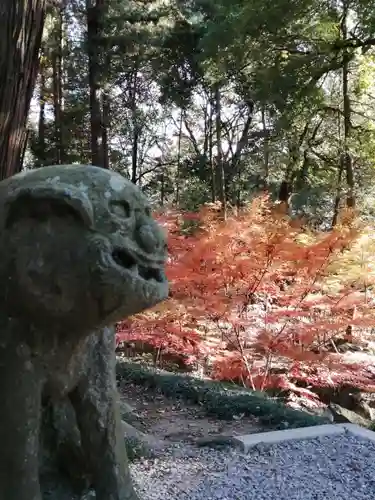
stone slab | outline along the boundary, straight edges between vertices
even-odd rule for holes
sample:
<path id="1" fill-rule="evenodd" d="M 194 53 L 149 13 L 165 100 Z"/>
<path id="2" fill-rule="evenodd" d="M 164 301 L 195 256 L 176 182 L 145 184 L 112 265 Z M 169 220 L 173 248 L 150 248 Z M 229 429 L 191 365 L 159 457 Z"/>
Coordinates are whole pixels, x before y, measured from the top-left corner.
<path id="1" fill-rule="evenodd" d="M 359 437 L 370 440 L 374 442 L 375 442 L 375 432 L 366 428 L 360 426 L 356 424 L 348 423 L 344 423 L 346 424 L 337 424 L 340 425 L 347 430 L 346 431 Z"/>
<path id="2" fill-rule="evenodd" d="M 289 440 L 298 439 L 312 439 L 317 437 L 342 434 L 346 432 L 358 433 L 367 429 L 361 429 L 360 427 L 353 424 L 324 424 L 326 425 L 312 426 L 307 427 L 274 431 L 240 436 L 234 436 L 234 439 L 237 445 L 241 450 L 246 452 L 253 447 L 261 443 L 265 443 L 274 444 Z M 359 427 L 360 431 L 355 428 Z"/>

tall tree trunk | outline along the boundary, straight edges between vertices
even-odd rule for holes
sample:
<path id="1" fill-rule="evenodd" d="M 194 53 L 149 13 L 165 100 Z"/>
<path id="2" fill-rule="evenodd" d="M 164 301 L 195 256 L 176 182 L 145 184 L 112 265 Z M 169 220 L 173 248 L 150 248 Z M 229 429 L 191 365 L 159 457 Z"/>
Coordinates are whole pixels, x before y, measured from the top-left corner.
<path id="1" fill-rule="evenodd" d="M 137 183 L 138 165 L 138 154 L 139 138 L 139 134 L 138 127 L 135 123 L 134 126 L 133 132 L 132 147 L 132 161 L 131 178 L 131 182 L 135 184 Z"/>
<path id="2" fill-rule="evenodd" d="M 213 140 L 214 128 L 213 124 L 214 112 L 214 99 L 211 94 L 210 104 L 209 125 L 209 131 L 208 129 L 209 137 L 208 145 L 209 155 L 209 160 L 211 172 L 211 199 L 212 203 L 216 203 L 216 174 L 214 161 L 213 156 Z"/>
<path id="3" fill-rule="evenodd" d="M 178 142 L 177 167 L 176 176 L 176 187 L 175 204 L 178 206 L 180 199 L 180 184 L 181 152 L 182 133 L 183 117 L 183 111 L 181 108 L 180 115 L 179 127 Z"/>
<path id="4" fill-rule="evenodd" d="M 138 173 L 138 154 L 140 133 L 139 122 L 137 112 L 137 96 L 138 88 L 137 90 L 138 78 L 138 63 L 136 65 L 130 79 L 130 107 L 132 119 L 133 134 L 132 143 L 132 162 L 131 177 L 131 181 L 135 184 L 137 183 Z"/>
<path id="5" fill-rule="evenodd" d="M 56 164 L 61 164 L 65 162 L 65 156 L 64 139 L 62 119 L 62 55 L 63 51 L 62 47 L 63 41 L 63 23 L 64 7 L 56 8 L 55 21 L 54 45 L 52 53 L 52 73 L 53 97 L 54 119 L 55 133 L 56 155 Z"/>
<path id="6" fill-rule="evenodd" d="M 342 80 L 343 102 L 344 132 L 344 146 L 341 160 L 342 164 L 341 170 L 345 170 L 347 187 L 346 202 L 347 208 L 355 208 L 354 182 L 354 178 L 352 156 L 350 149 L 350 142 L 352 129 L 351 122 L 351 102 L 349 92 L 349 65 L 351 58 L 347 48 L 344 48 L 343 53 Z M 341 26 L 342 38 L 345 41 L 348 37 L 348 20 L 349 16 L 350 0 L 343 0 L 343 10 Z M 345 334 L 346 340 L 350 342 L 352 340 L 353 326 L 349 324 L 346 328 Z M 338 207 L 335 207 L 335 213 L 339 213 Z M 337 217 L 333 222 L 337 223 Z"/>
<path id="7" fill-rule="evenodd" d="M 355 208 L 354 179 L 352 155 L 350 149 L 350 142 L 352 129 L 351 122 L 351 105 L 349 91 L 349 65 L 351 57 L 346 47 L 343 52 L 342 82 L 343 96 L 344 133 L 344 156 L 347 190 L 346 204 L 348 208 Z M 348 39 L 348 25 L 349 1 L 343 1 L 343 13 L 341 27 L 343 41 Z"/>
<path id="8" fill-rule="evenodd" d="M 38 141 L 37 162 L 38 166 L 46 166 L 46 156 L 45 127 L 45 116 L 46 94 L 46 86 L 45 67 L 41 63 L 40 67 L 39 98 L 39 107 L 38 130 Z"/>
<path id="9" fill-rule="evenodd" d="M 278 201 L 284 204 L 286 210 L 289 210 L 290 198 L 293 193 L 294 183 L 294 179 L 296 171 L 298 171 L 300 160 L 300 153 L 299 146 L 292 139 L 289 144 L 289 157 L 285 172 L 284 177 L 281 183 L 278 193 Z"/>
<path id="10" fill-rule="evenodd" d="M 236 147 L 231 159 L 229 170 L 225 174 L 225 190 L 226 196 L 228 199 L 231 188 L 233 192 L 233 203 L 239 210 L 241 203 L 241 184 L 243 171 L 242 170 L 241 156 L 248 144 L 249 140 L 249 134 L 253 119 L 254 105 L 253 101 L 247 101 L 248 112 L 248 116 L 245 122 L 240 136 L 237 142 Z"/>
<path id="11" fill-rule="evenodd" d="M 91 139 L 91 156 L 93 165 L 104 167 L 103 157 L 103 153 L 101 145 L 102 127 L 102 121 L 99 92 L 100 90 L 101 64 L 101 50 L 100 50 L 102 34 L 102 28 L 104 4 L 104 0 L 86 0 L 87 30 L 88 58 L 88 74 L 90 97 L 90 117 Z"/>
<path id="12" fill-rule="evenodd" d="M 216 142 L 217 151 L 216 164 L 217 174 L 219 193 L 219 200 L 221 203 L 222 208 L 221 209 L 223 219 L 225 220 L 227 216 L 226 191 L 225 193 L 225 174 L 223 157 L 222 146 L 221 103 L 221 98 L 220 85 L 218 84 L 215 90 L 215 108 Z"/>
<path id="13" fill-rule="evenodd" d="M 103 91 L 102 96 L 102 143 L 103 165 L 104 168 L 109 169 L 109 159 L 108 138 L 108 134 L 110 110 L 109 97 L 108 93 L 105 91 Z"/>
<path id="14" fill-rule="evenodd" d="M 340 158 L 340 164 L 338 172 L 337 181 L 336 193 L 334 201 L 333 215 L 332 222 L 332 227 L 336 226 L 338 222 L 340 209 L 341 193 L 341 188 L 343 172 L 345 167 L 345 159 L 343 153 Z"/>
<path id="15" fill-rule="evenodd" d="M 263 147 L 263 158 L 264 178 L 264 190 L 268 190 L 269 180 L 269 139 L 267 134 L 266 113 L 265 106 L 262 106 L 261 114 L 262 124 L 262 129 L 264 134 Z"/>
<path id="16" fill-rule="evenodd" d="M 163 207 L 164 207 L 165 201 L 165 178 L 164 173 L 163 171 L 160 175 L 160 206 Z"/>
<path id="17" fill-rule="evenodd" d="M 46 0 L 1 0 L 0 21 L 1 42 L 0 49 L 0 180 L 19 172 L 22 168 L 22 160 L 27 140 L 27 130 L 26 126 L 30 103 L 36 80 L 39 62 L 39 53 L 45 18 Z"/>

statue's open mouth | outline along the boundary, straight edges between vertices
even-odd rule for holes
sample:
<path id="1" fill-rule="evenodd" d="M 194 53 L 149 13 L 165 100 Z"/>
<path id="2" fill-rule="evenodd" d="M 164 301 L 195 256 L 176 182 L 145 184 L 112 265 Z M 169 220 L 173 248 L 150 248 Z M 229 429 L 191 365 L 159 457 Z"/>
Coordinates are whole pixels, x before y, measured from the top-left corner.
<path id="1" fill-rule="evenodd" d="M 143 279 L 148 281 L 153 280 L 159 283 L 162 283 L 166 281 L 165 275 L 162 269 L 145 265 L 138 262 L 130 253 L 125 250 L 120 248 L 116 248 L 112 253 L 112 257 L 116 264 L 130 271 L 134 274 L 137 275 Z"/>

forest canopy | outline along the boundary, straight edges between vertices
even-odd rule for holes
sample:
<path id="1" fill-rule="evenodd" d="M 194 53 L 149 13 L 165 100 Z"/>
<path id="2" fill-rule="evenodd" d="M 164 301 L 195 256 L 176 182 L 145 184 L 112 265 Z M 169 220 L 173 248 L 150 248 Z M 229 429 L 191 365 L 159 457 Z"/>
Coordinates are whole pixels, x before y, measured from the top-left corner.
<path id="1" fill-rule="evenodd" d="M 363 217 L 372 217 L 372 182 L 374 174 L 374 73 L 375 17 L 371 2 L 363 0 L 326 1 L 300 0 L 293 2 L 204 0 L 187 2 L 100 1 L 86 3 L 79 0 L 70 0 L 50 8 L 44 32 L 40 71 L 32 105 L 26 166 L 39 166 L 53 163 L 90 162 L 113 168 L 143 187 L 158 205 L 166 206 L 174 203 L 185 209 L 197 210 L 202 203 L 219 201 L 237 207 L 267 189 L 274 199 L 287 203 L 293 213 L 307 216 L 313 224 L 335 225 L 340 208 L 356 206 Z"/>

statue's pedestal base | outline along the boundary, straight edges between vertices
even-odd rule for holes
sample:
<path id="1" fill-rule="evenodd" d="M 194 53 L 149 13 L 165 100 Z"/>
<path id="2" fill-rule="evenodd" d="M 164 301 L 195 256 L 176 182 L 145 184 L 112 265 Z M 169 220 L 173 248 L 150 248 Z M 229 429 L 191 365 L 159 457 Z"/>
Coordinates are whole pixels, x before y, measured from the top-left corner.
<path id="1" fill-rule="evenodd" d="M 95 493 L 92 491 L 87 491 L 82 494 L 75 493 L 71 488 L 68 482 L 62 480 L 60 476 L 52 477 L 47 481 L 44 477 L 42 480 L 42 490 L 43 500 L 95 500 Z"/>

